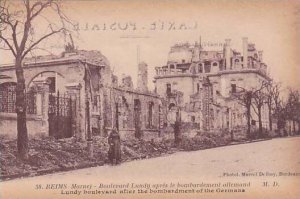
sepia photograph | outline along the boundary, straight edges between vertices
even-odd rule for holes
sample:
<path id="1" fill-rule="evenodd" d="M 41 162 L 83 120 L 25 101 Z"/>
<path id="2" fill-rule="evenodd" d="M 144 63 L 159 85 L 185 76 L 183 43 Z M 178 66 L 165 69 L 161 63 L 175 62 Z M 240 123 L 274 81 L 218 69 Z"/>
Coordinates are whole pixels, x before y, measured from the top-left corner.
<path id="1" fill-rule="evenodd" d="M 0 0 L 0 199 L 135 199 L 240 199 L 300 199 L 300 0 L 290 0 L 111 0 Z"/>

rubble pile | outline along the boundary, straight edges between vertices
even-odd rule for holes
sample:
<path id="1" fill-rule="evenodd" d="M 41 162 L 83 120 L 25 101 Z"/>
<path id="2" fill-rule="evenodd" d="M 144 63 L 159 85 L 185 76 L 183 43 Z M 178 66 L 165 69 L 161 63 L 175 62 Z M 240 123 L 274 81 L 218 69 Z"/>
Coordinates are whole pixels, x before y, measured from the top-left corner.
<path id="1" fill-rule="evenodd" d="M 171 139 L 158 138 L 156 139 L 152 139 L 151 141 L 147 141 L 140 139 L 136 139 L 126 140 L 122 141 L 122 152 L 123 157 L 122 159 L 128 160 L 135 159 L 139 159 L 155 157 L 160 156 L 163 154 L 171 153 L 169 152 L 172 151 L 173 144 L 173 140 Z"/>
<path id="2" fill-rule="evenodd" d="M 9 179 L 27 176 L 32 176 L 55 172 L 104 165 L 102 164 L 108 163 L 108 158 L 107 154 L 109 147 L 107 138 L 100 136 L 94 136 L 92 143 L 93 154 L 91 155 L 88 149 L 87 142 L 78 141 L 74 138 L 59 139 L 59 140 L 50 137 L 29 139 L 29 155 L 28 159 L 23 161 L 17 158 L 17 144 L 16 140 L 9 140 L 8 138 L 0 137 L 0 148 L 1 152 L 0 161 L 1 173 L 0 180 Z M 156 157 L 175 152 L 179 150 L 187 151 L 191 151 L 225 145 L 230 143 L 230 136 L 216 133 L 196 134 L 191 135 L 184 133 L 180 144 L 175 147 L 173 134 L 164 134 L 160 137 L 154 138 L 150 140 L 134 139 L 121 140 L 122 162 L 130 161 L 140 159 Z"/>
<path id="3" fill-rule="evenodd" d="M 50 137 L 40 139 L 31 139 L 29 142 L 29 148 L 28 159 L 23 161 L 17 158 L 17 147 L 16 140 L 8 140 L 0 137 L 1 149 L 1 157 L 0 161 L 1 165 L 1 180 L 8 176 L 12 177 L 31 176 L 58 171 L 61 171 L 85 167 L 84 165 L 88 166 L 97 165 L 103 165 L 106 155 L 106 151 L 103 150 L 104 142 L 100 142 L 95 144 L 94 158 L 90 158 L 87 150 L 87 146 L 86 142 L 77 142 L 75 138 L 70 138 L 58 140 Z M 99 146 L 101 146 L 101 150 L 98 149 Z"/>
<path id="4" fill-rule="evenodd" d="M 231 141 L 230 135 L 219 133 L 211 132 L 213 133 L 199 134 L 195 135 L 194 137 L 186 136 L 187 135 L 182 136 L 182 139 L 179 146 L 178 146 L 181 150 L 188 151 L 193 151 L 203 149 L 211 148 L 221 146 L 228 145 Z"/>
<path id="5" fill-rule="evenodd" d="M 93 157 L 90 157 L 87 148 L 87 142 L 80 142 L 73 138 L 60 139 L 58 140 L 50 137 L 44 138 L 34 138 L 29 141 L 29 156 L 27 160 L 22 161 L 17 158 L 17 147 L 16 140 L 9 140 L 3 137 L 0 138 L 0 145 L 1 155 L 0 159 L 1 167 L 1 179 L 12 178 L 26 176 L 32 176 L 59 171 L 63 171 L 80 168 L 94 166 L 103 165 L 104 163 L 108 163 L 107 153 L 109 146 L 106 137 L 96 136 L 93 139 Z M 128 161 L 159 156 L 164 153 L 169 153 L 171 144 L 172 146 L 172 141 L 166 141 L 163 139 L 156 139 L 149 141 L 147 141 L 136 139 L 126 140 L 122 141 L 122 161 Z"/>

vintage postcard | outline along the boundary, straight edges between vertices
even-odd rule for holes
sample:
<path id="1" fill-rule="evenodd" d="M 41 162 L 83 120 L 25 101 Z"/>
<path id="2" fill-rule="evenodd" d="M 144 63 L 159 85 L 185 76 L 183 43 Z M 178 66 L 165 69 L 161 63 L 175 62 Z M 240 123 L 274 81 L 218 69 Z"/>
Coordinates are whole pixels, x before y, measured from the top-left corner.
<path id="1" fill-rule="evenodd" d="M 131 199 L 135 198 L 148 199 L 222 199 L 300 199 L 300 0 L 172 0 L 25 0 L 0 0 L 0 199 Z"/>

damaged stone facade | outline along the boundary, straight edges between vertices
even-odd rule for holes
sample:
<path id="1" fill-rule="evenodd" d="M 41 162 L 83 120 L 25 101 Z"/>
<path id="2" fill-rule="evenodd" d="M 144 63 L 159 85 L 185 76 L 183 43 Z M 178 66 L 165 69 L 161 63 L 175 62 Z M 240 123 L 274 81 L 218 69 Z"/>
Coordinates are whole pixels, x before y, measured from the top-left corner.
<path id="1" fill-rule="evenodd" d="M 138 64 L 137 88 L 133 86 L 132 78 L 125 74 L 120 79 L 112 73 L 109 61 L 101 52 L 70 49 L 60 55 L 43 56 L 26 59 L 24 63 L 24 74 L 26 81 L 26 90 L 33 88 L 42 88 L 40 93 L 38 109 L 39 114 L 36 120 L 41 120 L 44 135 L 49 135 L 45 129 L 49 126 L 48 122 L 45 96 L 58 94 L 71 97 L 76 103 L 72 120 L 73 135 L 80 139 L 86 139 L 92 135 L 98 135 L 107 136 L 109 131 L 113 128 L 118 128 L 122 137 L 146 137 L 157 136 L 163 127 L 174 124 L 179 109 L 182 122 L 189 124 L 193 127 L 205 132 L 217 130 L 233 130 L 237 128 L 244 128 L 246 124 L 245 108 L 241 106 L 233 96 L 240 88 L 247 89 L 256 89 L 264 82 L 271 81 L 266 71 L 267 67 L 262 58 L 262 51 L 256 50 L 255 45 L 248 42 L 248 38 L 243 38 L 243 54 L 231 48 L 230 40 L 226 38 L 224 47 L 219 51 L 211 51 L 203 49 L 200 43 L 196 42 L 192 45 L 185 43 L 172 46 L 168 56 L 168 60 L 165 66 L 155 68 L 157 74 L 154 78 L 155 92 L 148 91 L 148 67 L 146 63 L 142 62 Z M 15 70 L 13 64 L 0 67 L 1 76 L 0 86 L 6 83 L 16 83 Z M 262 123 L 264 128 L 268 129 L 268 111 L 265 104 L 262 108 Z M 252 128 L 256 128 L 258 119 L 253 107 L 251 111 Z M 9 132 L 16 132 L 13 126 Z M 37 130 L 29 129 L 29 133 Z"/>
<path id="2" fill-rule="evenodd" d="M 91 134 L 95 134 L 106 136 L 111 129 L 118 128 L 122 137 L 147 137 L 156 136 L 159 132 L 163 117 L 160 117 L 162 110 L 162 105 L 161 98 L 155 93 L 148 91 L 147 78 L 147 66 L 144 62 L 138 66 L 139 70 L 138 82 L 144 82 L 140 84 L 138 88 L 134 89 L 132 80 L 130 76 L 123 76 L 119 83 L 118 78 L 112 72 L 107 58 L 98 51 L 93 51 L 77 50 L 73 49 L 65 52 L 58 56 L 43 56 L 27 59 L 24 61 L 24 74 L 26 81 L 26 91 L 36 86 L 37 79 L 43 79 L 43 86 L 47 88 L 47 95 L 57 95 L 70 97 L 76 102 L 76 106 L 74 116 L 72 120 L 73 135 L 80 139 L 86 140 Z M 0 67 L 1 75 L 0 86 L 8 82 L 16 83 L 15 70 L 13 64 Z M 28 133 L 40 131 L 29 126 Z M 15 134 L 16 130 L 13 126 L 11 131 L 5 133 Z M 37 107 L 47 103 L 44 98 Z M 49 132 L 43 130 L 42 134 L 48 136 Z M 48 117 L 42 121 L 48 125 Z M 0 116 L 8 114 L 2 112 Z M 1 125 L 1 129 L 6 127 Z"/>
<path id="3" fill-rule="evenodd" d="M 227 130 L 232 130 L 236 128 L 242 128 L 246 126 L 245 108 L 239 104 L 237 100 L 233 98 L 233 94 L 241 89 L 251 90 L 259 88 L 263 82 L 267 82 L 271 80 L 267 74 L 267 67 L 262 58 L 262 51 L 256 50 L 255 45 L 248 42 L 248 38 L 243 38 L 243 55 L 230 47 L 231 39 L 226 39 L 223 48 L 218 51 L 212 51 L 203 49 L 200 42 L 196 42 L 192 45 L 188 43 L 176 44 L 170 48 L 167 64 L 161 67 L 156 67 L 155 88 L 158 94 L 168 102 L 168 117 L 173 119 L 169 123 L 174 123 L 174 111 L 170 108 L 175 106 L 181 108 L 181 117 L 183 122 L 195 124 L 203 131 L 213 131 L 218 129 Z M 267 107 L 265 104 L 262 109 L 262 119 L 263 127 L 268 129 L 268 113 Z M 258 121 L 258 117 L 252 107 L 251 112 L 252 121 Z"/>
<path id="4" fill-rule="evenodd" d="M 141 86 L 134 88 L 131 76 L 123 75 L 119 85 L 118 77 L 108 72 L 106 76 L 111 78 L 103 81 L 101 92 L 96 94 L 99 101 L 98 105 L 99 113 L 92 112 L 92 129 L 95 133 L 99 133 L 106 136 L 112 128 L 117 128 L 123 137 L 139 137 L 137 138 L 145 137 L 158 136 L 163 118 L 159 116 L 162 114 L 162 105 L 161 98 L 156 94 L 149 91 L 147 85 L 143 84 L 137 84 Z M 147 68 L 145 63 L 141 63 L 139 66 L 139 72 L 138 81 L 142 81 L 143 78 L 147 80 Z M 90 99 L 90 100 L 95 102 L 95 100 Z"/>

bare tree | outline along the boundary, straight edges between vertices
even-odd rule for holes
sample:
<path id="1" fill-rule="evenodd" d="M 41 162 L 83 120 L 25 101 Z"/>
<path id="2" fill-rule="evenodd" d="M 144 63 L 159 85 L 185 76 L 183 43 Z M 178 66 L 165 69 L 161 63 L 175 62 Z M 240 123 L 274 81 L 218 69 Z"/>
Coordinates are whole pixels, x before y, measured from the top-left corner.
<path id="1" fill-rule="evenodd" d="M 262 82 L 260 88 L 254 91 L 253 94 L 253 102 L 252 104 L 254 112 L 256 113 L 258 117 L 258 121 L 259 125 L 258 135 L 260 138 L 263 137 L 263 133 L 262 118 L 262 108 L 265 103 L 266 103 L 267 99 L 267 97 L 265 89 L 267 85 L 265 82 Z"/>
<path id="2" fill-rule="evenodd" d="M 254 95 L 252 90 L 247 90 L 241 87 L 239 87 L 240 92 L 233 93 L 233 96 L 237 99 L 238 103 L 246 108 L 247 127 L 247 138 L 250 139 L 251 137 L 251 132 L 250 134 L 251 128 L 251 106 L 253 99 L 253 95 Z"/>
<path id="3" fill-rule="evenodd" d="M 282 136 L 281 131 L 283 130 L 285 132 L 284 128 L 285 128 L 288 113 L 287 112 L 287 107 L 286 103 L 284 103 L 281 99 L 278 104 L 278 109 L 275 114 L 277 118 L 277 123 L 278 135 L 281 136 Z"/>
<path id="4" fill-rule="evenodd" d="M 28 135 L 26 123 L 26 111 L 25 88 L 25 81 L 23 69 L 24 59 L 31 52 L 38 49 L 40 44 L 48 38 L 58 33 L 66 33 L 66 23 L 72 23 L 61 11 L 61 6 L 58 1 L 52 0 L 39 0 L 33 1 L 29 0 L 17 1 L 12 1 L 0 0 L 0 39 L 1 49 L 10 51 L 13 55 L 17 80 L 16 93 L 17 132 L 17 142 L 18 154 L 20 158 L 25 159 L 28 157 Z M 47 32 L 40 35 L 34 33 L 41 27 L 36 23 L 38 19 L 40 20 L 44 20 L 44 24 L 47 24 Z M 51 18 L 43 15 L 48 11 L 52 13 Z"/>
<path id="5" fill-rule="evenodd" d="M 265 102 L 266 98 L 266 96 L 263 90 L 266 86 L 266 82 L 262 82 L 262 83 L 259 88 L 246 89 L 246 88 L 241 87 L 237 87 L 237 91 L 231 94 L 236 99 L 238 103 L 244 107 L 245 107 L 246 111 L 247 125 L 247 138 L 251 140 L 251 108 L 257 114 L 259 122 L 259 134 L 261 137 L 262 127 L 262 107 Z"/>
<path id="6" fill-rule="evenodd" d="M 293 124 L 293 132 L 296 132 L 296 123 L 297 123 L 299 127 L 300 123 L 300 94 L 298 90 L 289 89 L 289 93 L 287 101 L 286 106 L 287 119 L 291 120 Z"/>
<path id="7" fill-rule="evenodd" d="M 273 81 L 271 81 L 267 84 L 266 88 L 267 94 L 266 92 L 267 97 L 266 102 L 268 106 L 269 124 L 269 128 L 272 132 L 273 128 L 273 119 L 271 118 L 275 117 L 277 121 L 277 128 L 278 126 L 279 117 L 281 110 L 282 112 L 281 108 L 280 89 L 281 85 L 280 84 Z"/>

